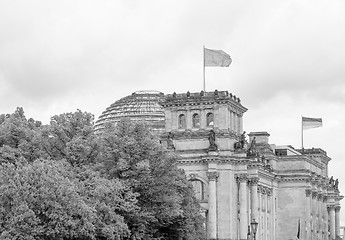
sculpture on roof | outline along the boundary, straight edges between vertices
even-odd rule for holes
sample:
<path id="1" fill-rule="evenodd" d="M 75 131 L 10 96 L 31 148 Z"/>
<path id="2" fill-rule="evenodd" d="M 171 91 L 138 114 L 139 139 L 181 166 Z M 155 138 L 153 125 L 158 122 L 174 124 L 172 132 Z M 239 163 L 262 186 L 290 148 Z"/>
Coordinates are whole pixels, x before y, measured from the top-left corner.
<path id="1" fill-rule="evenodd" d="M 241 150 L 245 149 L 246 143 L 246 133 L 245 131 L 240 135 L 239 140 L 239 141 L 234 143 L 234 149 L 237 150 Z"/>
<path id="2" fill-rule="evenodd" d="M 249 156 L 253 156 L 257 155 L 256 146 L 256 137 L 254 137 L 251 142 L 250 145 L 249 149 L 248 147 L 247 155 Z"/>
<path id="3" fill-rule="evenodd" d="M 169 131 L 167 138 L 167 148 L 170 149 L 174 149 L 175 151 L 175 147 L 173 143 L 173 134 L 170 132 Z"/>
<path id="4" fill-rule="evenodd" d="M 339 190 L 338 187 L 339 183 L 338 179 L 336 179 L 334 185 L 334 189 L 338 191 Z"/>
<path id="5" fill-rule="evenodd" d="M 329 183 L 332 187 L 334 183 L 334 181 L 333 176 L 332 175 L 329 181 Z"/>
<path id="6" fill-rule="evenodd" d="M 209 150 L 214 151 L 218 149 L 216 144 L 215 141 L 215 134 L 214 130 L 210 130 L 209 136 L 208 136 L 210 147 L 209 145 Z"/>

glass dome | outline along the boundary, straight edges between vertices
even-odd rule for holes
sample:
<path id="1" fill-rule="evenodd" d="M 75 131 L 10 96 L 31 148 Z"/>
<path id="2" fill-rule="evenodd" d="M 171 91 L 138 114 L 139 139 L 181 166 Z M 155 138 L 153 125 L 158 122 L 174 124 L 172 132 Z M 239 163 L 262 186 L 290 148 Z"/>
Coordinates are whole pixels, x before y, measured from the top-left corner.
<path id="1" fill-rule="evenodd" d="M 149 122 L 153 130 L 161 131 L 165 129 L 164 112 L 164 108 L 158 103 L 164 99 L 164 94 L 160 92 L 156 91 L 137 91 L 128 96 L 124 97 L 110 105 L 99 117 L 95 124 L 95 131 L 99 130 L 103 128 L 104 124 L 109 122 L 116 123 L 123 118 L 128 118 L 135 121 L 141 121 L 143 120 Z"/>

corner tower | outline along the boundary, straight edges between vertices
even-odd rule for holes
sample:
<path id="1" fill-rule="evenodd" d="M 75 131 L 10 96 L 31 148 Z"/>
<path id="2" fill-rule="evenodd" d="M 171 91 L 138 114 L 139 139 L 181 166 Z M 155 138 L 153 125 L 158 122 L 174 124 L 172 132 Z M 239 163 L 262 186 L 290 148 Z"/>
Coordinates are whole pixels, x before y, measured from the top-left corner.
<path id="1" fill-rule="evenodd" d="M 212 151 L 225 151 L 231 154 L 234 150 L 234 143 L 238 141 L 241 133 L 243 132 L 243 114 L 248 110 L 241 104 L 241 100 L 227 91 L 219 91 L 215 90 L 214 92 L 205 92 L 176 94 L 176 93 L 166 95 L 165 99 L 162 104 L 164 108 L 165 118 L 165 128 L 168 147 L 174 147 L 176 151 L 199 152 L 200 154 Z M 214 146 L 209 146 L 214 136 Z"/>
<path id="2" fill-rule="evenodd" d="M 247 238 L 248 221 L 247 208 L 247 183 L 247 174 L 242 174 L 247 172 L 247 160 L 246 152 L 235 150 L 235 143 L 239 143 L 243 128 L 243 114 L 248 110 L 241 103 L 240 99 L 228 92 L 215 90 L 214 92 L 185 93 L 181 94 L 168 94 L 161 104 L 164 108 L 165 118 L 165 133 L 162 137 L 162 143 L 166 144 L 167 148 L 173 149 L 179 156 L 178 167 L 183 169 L 193 186 L 196 196 L 199 201 L 206 220 L 207 239 L 243 239 Z M 238 215 L 239 209 L 238 205 L 239 187 L 237 179 L 241 179 L 242 189 L 241 197 L 242 201 L 241 222 L 240 227 Z M 236 176 L 241 173 L 242 178 Z"/>

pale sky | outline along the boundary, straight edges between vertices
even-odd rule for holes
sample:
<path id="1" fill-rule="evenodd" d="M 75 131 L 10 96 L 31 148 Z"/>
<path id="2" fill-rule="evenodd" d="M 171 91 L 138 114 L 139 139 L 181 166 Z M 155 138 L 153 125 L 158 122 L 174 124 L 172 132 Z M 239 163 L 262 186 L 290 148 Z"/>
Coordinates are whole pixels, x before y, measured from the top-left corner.
<path id="1" fill-rule="evenodd" d="M 323 127 L 304 131 L 304 148 L 319 147 L 325 150 L 332 159 L 329 165 L 329 173 L 339 180 L 340 193 L 345 194 L 345 160 L 343 156 L 345 125 L 345 2 L 341 0 L 296 0 L 282 1 L 272 0 L 212 1 L 198 0 L 180 1 L 124 0 L 120 1 L 62 0 L 0 0 L 0 113 L 11 113 L 20 105 L 28 116 L 47 124 L 51 116 L 80 109 L 94 114 L 96 118 L 113 102 L 138 90 L 156 90 L 166 93 L 198 92 L 202 90 L 203 46 L 212 49 L 220 49 L 231 55 L 233 61 L 229 68 L 206 68 L 206 91 L 227 90 L 241 98 L 243 105 L 249 109 L 244 116 L 244 129 L 247 133 L 254 131 L 267 131 L 270 135 L 270 143 L 280 145 L 290 145 L 301 148 L 301 116 L 323 118 Z M 341 210 L 342 225 L 345 225 L 345 209 Z"/>

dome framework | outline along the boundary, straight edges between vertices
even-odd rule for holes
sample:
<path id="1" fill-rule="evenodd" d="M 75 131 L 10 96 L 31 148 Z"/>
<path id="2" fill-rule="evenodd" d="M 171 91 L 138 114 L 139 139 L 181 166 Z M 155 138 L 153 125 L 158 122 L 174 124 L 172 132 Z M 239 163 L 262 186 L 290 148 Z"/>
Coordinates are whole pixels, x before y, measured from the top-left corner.
<path id="1" fill-rule="evenodd" d="M 165 128 L 165 123 L 164 110 L 160 103 L 164 98 L 164 94 L 158 91 L 147 90 L 145 91 L 137 91 L 128 96 L 124 97 L 110 105 L 99 117 L 95 124 L 95 130 L 97 131 L 102 129 L 106 123 L 115 123 L 119 122 L 122 118 L 126 118 L 135 121 L 145 121 L 149 123 L 153 130 L 159 131 L 163 131 Z"/>

